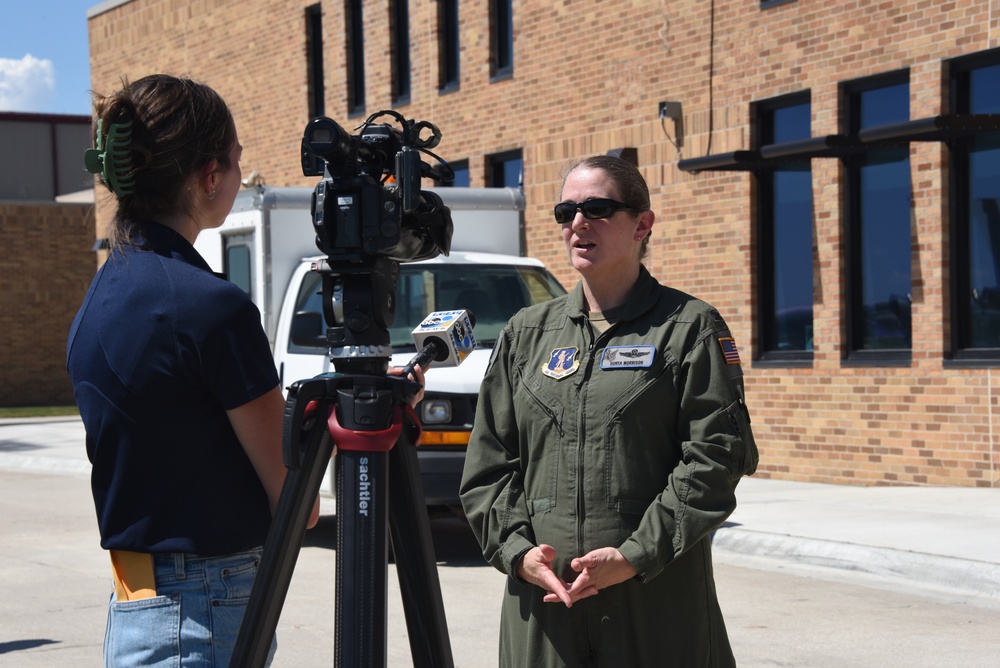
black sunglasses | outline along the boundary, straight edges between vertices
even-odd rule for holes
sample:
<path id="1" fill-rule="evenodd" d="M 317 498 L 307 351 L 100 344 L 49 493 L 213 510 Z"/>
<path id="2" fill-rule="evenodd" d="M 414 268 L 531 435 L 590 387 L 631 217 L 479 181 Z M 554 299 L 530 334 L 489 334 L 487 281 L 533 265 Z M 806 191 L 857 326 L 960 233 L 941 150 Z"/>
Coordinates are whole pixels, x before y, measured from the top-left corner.
<path id="1" fill-rule="evenodd" d="M 556 204 L 554 208 L 554 216 L 557 224 L 564 224 L 572 222 L 578 210 L 582 212 L 585 218 L 590 220 L 609 218 L 621 210 L 639 211 L 634 207 L 609 198 L 597 198 L 578 203 L 571 201 L 566 201 Z"/>

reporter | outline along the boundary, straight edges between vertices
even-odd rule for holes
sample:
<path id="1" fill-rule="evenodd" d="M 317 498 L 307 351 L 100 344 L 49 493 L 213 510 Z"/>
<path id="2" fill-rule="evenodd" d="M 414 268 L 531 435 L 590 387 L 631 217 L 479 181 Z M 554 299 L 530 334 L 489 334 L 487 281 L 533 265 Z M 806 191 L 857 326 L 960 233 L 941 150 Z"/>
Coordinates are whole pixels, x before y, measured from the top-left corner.
<path id="1" fill-rule="evenodd" d="M 733 666 L 734 660 L 715 590 L 709 535 L 734 511 L 738 479 L 755 471 L 758 456 L 745 406 L 742 371 L 734 340 L 723 318 L 708 304 L 657 282 L 642 264 L 654 221 L 647 186 L 637 168 L 615 157 L 599 156 L 583 160 L 568 171 L 554 213 L 579 282 L 571 294 L 521 311 L 503 328 L 483 381 L 461 487 L 462 504 L 488 562 L 508 576 L 501 610 L 500 665 L 504 667 L 594 666 L 598 667 Z"/>
<path id="2" fill-rule="evenodd" d="M 91 483 L 103 548 L 110 551 L 116 589 L 110 600 L 104 659 L 107 666 L 227 666 L 285 475 L 280 451 L 284 400 L 258 309 L 241 289 L 213 273 L 193 245 L 200 231 L 222 225 L 240 187 L 240 145 L 230 109 L 213 89 L 190 80 L 159 74 L 126 83 L 109 97 L 95 97 L 95 147 L 85 153 L 86 168 L 99 176 L 114 198 L 115 214 L 109 231 L 110 255 L 95 277 L 73 323 L 67 343 L 67 365 L 86 430 L 87 454 L 93 465 Z M 315 525 L 320 510 L 317 498 L 308 525 Z"/>

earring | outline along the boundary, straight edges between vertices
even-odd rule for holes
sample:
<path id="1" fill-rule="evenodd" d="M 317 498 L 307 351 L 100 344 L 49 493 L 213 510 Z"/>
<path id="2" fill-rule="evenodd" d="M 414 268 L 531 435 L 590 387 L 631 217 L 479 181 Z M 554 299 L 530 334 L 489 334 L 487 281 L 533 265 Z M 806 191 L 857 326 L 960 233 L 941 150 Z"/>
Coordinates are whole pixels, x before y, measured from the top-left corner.
<path id="1" fill-rule="evenodd" d="M 214 187 L 211 194 L 206 196 L 208 200 L 214 200 L 214 199 L 216 195 L 216 190 Z"/>

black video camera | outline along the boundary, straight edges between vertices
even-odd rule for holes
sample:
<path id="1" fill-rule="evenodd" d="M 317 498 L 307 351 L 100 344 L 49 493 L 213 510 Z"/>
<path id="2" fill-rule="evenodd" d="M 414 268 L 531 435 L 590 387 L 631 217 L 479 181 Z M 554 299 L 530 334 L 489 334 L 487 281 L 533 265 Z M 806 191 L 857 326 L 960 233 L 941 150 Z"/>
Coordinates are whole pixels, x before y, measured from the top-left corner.
<path id="1" fill-rule="evenodd" d="M 314 191 L 312 212 L 318 247 L 332 261 L 363 262 L 379 257 L 401 262 L 416 261 L 449 254 L 453 227 L 450 211 L 435 193 L 420 190 L 421 178 L 426 177 L 449 183 L 454 175 L 450 167 L 431 151 L 442 139 L 439 130 L 429 122 L 408 120 L 393 111 L 379 111 L 360 125 L 358 135 L 351 136 L 333 120 L 325 117 L 315 118 L 307 124 L 302 141 L 302 165 L 305 176 L 324 176 Z M 440 165 L 436 168 L 421 161 L 421 152 L 431 155 Z M 392 116 L 400 127 L 374 122 L 378 117 Z"/>
<path id="2" fill-rule="evenodd" d="M 448 183 L 454 179 L 453 169 L 429 150 L 438 145 L 441 135 L 437 128 L 426 121 L 414 122 L 393 111 L 381 111 L 369 117 L 353 137 L 331 119 L 319 116 L 308 123 L 303 136 L 301 156 L 304 175 L 323 177 L 313 192 L 312 217 L 317 246 L 327 257 L 312 268 L 321 274 L 323 315 L 327 325 L 326 340 L 334 366 L 347 372 L 383 373 L 391 350 L 388 328 L 394 323 L 399 264 L 449 254 L 453 229 L 450 211 L 437 194 L 419 189 L 423 176 Z M 391 116 L 400 127 L 373 122 L 382 116 Z M 421 152 L 434 158 L 438 164 L 436 168 L 422 162 Z"/>

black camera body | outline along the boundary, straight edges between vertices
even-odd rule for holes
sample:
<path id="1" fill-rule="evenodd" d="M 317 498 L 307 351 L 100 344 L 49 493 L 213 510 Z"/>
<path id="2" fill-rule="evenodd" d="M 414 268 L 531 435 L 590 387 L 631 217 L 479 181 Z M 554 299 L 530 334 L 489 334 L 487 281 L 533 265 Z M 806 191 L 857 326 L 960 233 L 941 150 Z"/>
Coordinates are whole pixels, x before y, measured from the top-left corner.
<path id="1" fill-rule="evenodd" d="M 430 151 L 441 141 L 438 129 L 427 121 L 413 122 L 392 111 L 381 111 L 369 117 L 356 135 L 350 135 L 334 121 L 323 116 L 308 122 L 302 140 L 302 166 L 305 176 L 323 176 L 314 191 L 311 211 L 317 246 L 327 258 L 312 267 L 322 275 L 323 309 L 331 360 L 351 371 L 378 373 L 386 367 L 391 351 L 388 329 L 394 321 L 399 263 L 429 259 L 450 252 L 453 224 L 449 210 L 437 194 L 419 189 L 423 176 L 446 182 L 454 179 L 450 166 Z M 386 114 L 396 120 L 399 128 L 373 121 Z M 421 161 L 421 153 L 432 156 L 439 164 L 435 168 Z"/>
<path id="2" fill-rule="evenodd" d="M 312 212 L 318 247 L 331 261 L 364 262 L 381 256 L 399 262 L 417 261 L 449 253 L 453 227 L 449 211 L 435 193 L 420 190 L 422 176 L 448 181 L 453 175 L 449 166 L 434 155 L 442 167 L 436 170 L 421 161 L 421 151 L 428 153 L 441 140 L 437 128 L 426 122 L 415 123 L 389 111 L 382 111 L 369 118 L 356 136 L 351 136 L 332 120 L 324 117 L 314 119 L 307 125 L 302 142 L 302 165 L 305 176 L 323 176 L 314 193 Z M 376 117 L 389 114 L 396 117 L 402 128 L 372 122 Z M 431 137 L 422 138 L 421 131 L 431 129 Z"/>

